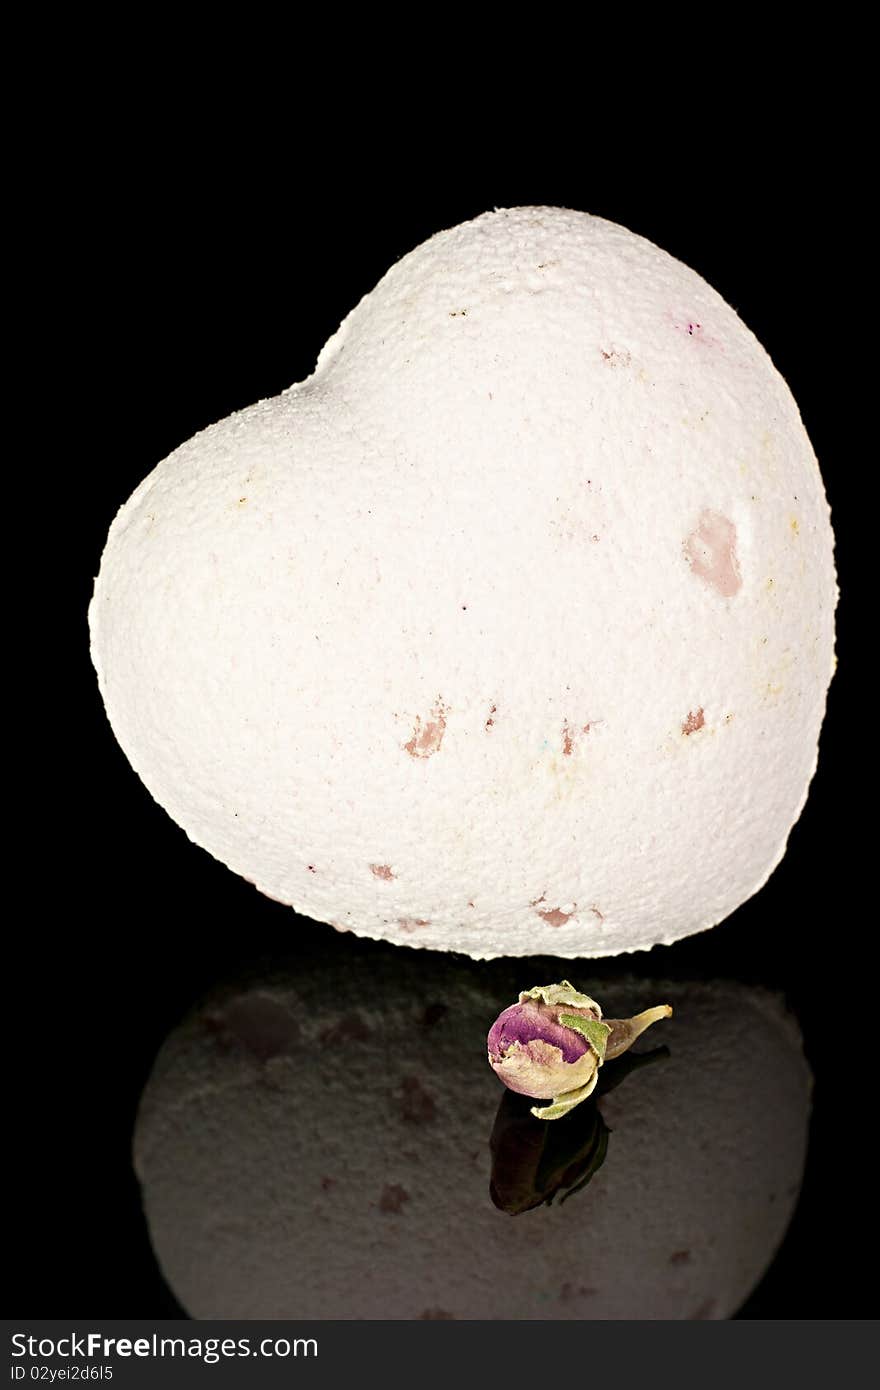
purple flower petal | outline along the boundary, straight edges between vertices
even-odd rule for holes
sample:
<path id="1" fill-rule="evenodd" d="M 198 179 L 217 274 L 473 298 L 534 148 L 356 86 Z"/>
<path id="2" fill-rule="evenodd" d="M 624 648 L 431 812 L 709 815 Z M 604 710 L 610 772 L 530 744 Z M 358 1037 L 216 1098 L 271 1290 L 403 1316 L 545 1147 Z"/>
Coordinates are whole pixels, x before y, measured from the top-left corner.
<path id="1" fill-rule="evenodd" d="M 488 1049 L 491 1056 L 500 1060 L 515 1041 L 523 1047 L 536 1040 L 540 1040 L 559 1049 L 564 1063 L 574 1063 L 586 1053 L 589 1045 L 581 1034 L 556 1022 L 557 1008 L 537 1004 L 525 1003 L 511 1006 L 499 1015 L 488 1036 Z"/>

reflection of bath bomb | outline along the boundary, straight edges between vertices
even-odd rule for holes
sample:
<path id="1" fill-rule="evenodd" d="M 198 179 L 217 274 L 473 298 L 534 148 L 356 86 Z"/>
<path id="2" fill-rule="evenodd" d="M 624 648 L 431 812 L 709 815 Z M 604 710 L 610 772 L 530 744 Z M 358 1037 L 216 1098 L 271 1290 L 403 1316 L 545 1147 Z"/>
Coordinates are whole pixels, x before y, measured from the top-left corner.
<path id="1" fill-rule="evenodd" d="M 143 1096 L 134 1145 L 153 1248 L 169 1284 L 187 1311 L 197 1318 L 304 1318 L 675 1319 L 731 1317 L 761 1278 L 790 1221 L 803 1169 L 811 1085 L 796 1026 L 772 997 L 735 986 L 622 981 L 591 988 L 613 1017 L 667 999 L 676 1011 L 662 1031 L 672 1055 L 634 1072 L 598 1103 L 612 1131 L 604 1164 L 586 1189 L 565 1201 L 512 1218 L 490 1200 L 490 1133 L 504 1089 L 485 1062 L 485 1034 L 501 1000 L 515 992 L 512 980 L 438 965 L 436 957 L 397 955 L 406 965 L 318 969 L 296 984 L 265 982 L 204 1009 L 167 1040 Z"/>
<path id="2" fill-rule="evenodd" d="M 630 231 L 581 213 L 528 207 L 489 214 L 433 238 L 394 266 L 324 347 L 313 377 L 202 432 L 159 464 L 112 524 L 91 611 L 94 660 L 114 733 L 152 794 L 194 841 L 277 900 L 365 936 L 489 955 L 605 955 L 673 940 L 718 922 L 758 889 L 778 861 L 807 793 L 832 663 L 835 588 L 829 515 L 816 462 L 791 394 L 748 328 L 696 274 Z"/>

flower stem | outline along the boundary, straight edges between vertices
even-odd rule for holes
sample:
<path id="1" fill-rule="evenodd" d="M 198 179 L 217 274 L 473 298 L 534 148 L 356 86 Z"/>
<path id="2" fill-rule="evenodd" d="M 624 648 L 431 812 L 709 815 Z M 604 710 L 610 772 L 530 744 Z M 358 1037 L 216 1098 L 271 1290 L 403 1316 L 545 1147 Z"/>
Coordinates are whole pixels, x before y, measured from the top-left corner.
<path id="1" fill-rule="evenodd" d="M 655 1022 L 671 1016 L 673 1011 L 670 1005 L 661 1005 L 646 1010 L 630 1019 L 620 1020 L 604 1020 L 611 1029 L 606 1046 L 605 1057 L 609 1060 L 625 1052 L 642 1033 Z"/>

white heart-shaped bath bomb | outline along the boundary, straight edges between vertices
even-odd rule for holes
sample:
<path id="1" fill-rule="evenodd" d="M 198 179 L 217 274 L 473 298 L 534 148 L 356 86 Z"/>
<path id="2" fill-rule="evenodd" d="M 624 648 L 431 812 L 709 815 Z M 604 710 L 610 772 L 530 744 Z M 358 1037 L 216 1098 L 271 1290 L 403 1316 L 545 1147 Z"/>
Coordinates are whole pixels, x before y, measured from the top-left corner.
<path id="1" fill-rule="evenodd" d="M 198 844 L 283 904 L 362 935 L 490 957 L 499 954 L 606 955 L 672 941 L 719 922 L 761 886 L 777 863 L 807 794 L 833 661 L 834 571 L 829 513 L 816 461 L 791 394 L 751 331 L 695 273 L 629 230 L 579 212 L 524 207 L 488 214 L 434 237 L 395 265 L 325 345 L 312 378 L 206 429 L 167 457 L 140 486 L 113 520 L 90 612 L 94 661 L 113 732 L 153 796 Z"/>

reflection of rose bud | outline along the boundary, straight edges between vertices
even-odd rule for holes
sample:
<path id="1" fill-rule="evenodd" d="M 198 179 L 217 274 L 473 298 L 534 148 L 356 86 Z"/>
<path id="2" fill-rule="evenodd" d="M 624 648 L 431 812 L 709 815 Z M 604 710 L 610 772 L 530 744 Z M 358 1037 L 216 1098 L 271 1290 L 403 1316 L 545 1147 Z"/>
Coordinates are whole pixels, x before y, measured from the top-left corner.
<path id="1" fill-rule="evenodd" d="M 562 1201 L 587 1184 L 604 1160 L 608 1142 L 608 1131 L 595 1100 L 577 1110 L 568 1124 L 560 1126 L 537 1120 L 530 1114 L 525 1102 L 509 1092 L 503 1095 L 491 1136 L 492 1168 L 489 1194 L 496 1208 L 513 1215 L 521 1214 L 544 1204 L 549 1206 L 559 1193 Z"/>
<path id="2" fill-rule="evenodd" d="M 668 1048 L 659 1047 L 646 1053 L 626 1055 L 602 1070 L 598 1085 L 588 1103 L 578 1108 L 565 1125 L 553 1125 L 533 1117 L 522 1098 L 507 1090 L 501 1098 L 490 1141 L 493 1160 L 489 1194 L 495 1206 L 515 1216 L 543 1204 L 550 1205 L 560 1193 L 559 1205 L 585 1188 L 605 1161 L 609 1131 L 597 1104 L 598 1097 L 614 1090 L 629 1073 L 669 1056 Z"/>
<path id="3" fill-rule="evenodd" d="M 598 1069 L 606 1058 L 621 1055 L 652 1022 L 671 1015 L 672 1009 L 665 1005 L 648 1010 L 632 1019 L 603 1022 L 601 1009 L 595 1001 L 575 990 L 567 980 L 557 985 L 538 987 L 520 994 L 518 1003 L 503 1011 L 488 1034 L 489 1064 L 509 1089 L 528 1096 L 553 1100 L 553 1106 L 533 1109 L 532 1113 L 542 1119 L 559 1118 L 591 1094 L 597 1082 Z"/>

